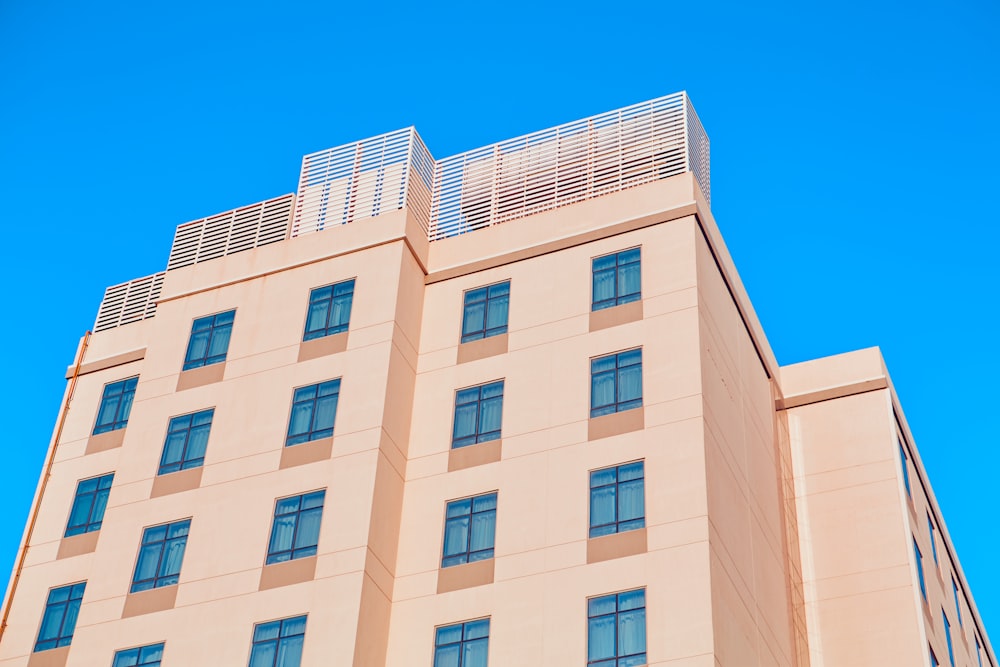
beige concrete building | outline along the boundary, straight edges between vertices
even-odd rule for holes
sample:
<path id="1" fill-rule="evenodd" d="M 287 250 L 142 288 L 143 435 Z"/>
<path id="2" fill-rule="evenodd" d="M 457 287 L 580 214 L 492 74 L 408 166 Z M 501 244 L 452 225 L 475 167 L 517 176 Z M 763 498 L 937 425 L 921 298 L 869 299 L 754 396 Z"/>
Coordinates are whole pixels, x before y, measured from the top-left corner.
<path id="1" fill-rule="evenodd" d="M 533 666 L 998 666 L 878 349 L 779 367 L 710 210 L 709 144 L 686 95 L 678 94 L 436 161 L 412 128 L 304 157 L 298 192 L 179 226 L 164 272 L 110 288 L 67 373 L 67 388 L 4 608 L 0 667 L 348 666 L 489 667 Z"/>

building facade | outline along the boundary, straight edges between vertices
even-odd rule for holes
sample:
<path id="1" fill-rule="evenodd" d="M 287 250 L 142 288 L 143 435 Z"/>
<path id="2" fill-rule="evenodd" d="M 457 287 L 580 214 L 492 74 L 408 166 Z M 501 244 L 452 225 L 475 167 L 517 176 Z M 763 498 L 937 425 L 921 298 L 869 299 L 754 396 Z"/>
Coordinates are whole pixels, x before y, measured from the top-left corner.
<path id="1" fill-rule="evenodd" d="M 4 607 L 0 667 L 231 665 L 290 667 L 314 665 L 476 667 L 532 664 L 600 667 L 925 665 L 998 666 L 878 349 L 779 367 L 711 214 L 708 140 L 685 94 L 676 94 L 441 160 L 434 160 L 412 128 L 304 157 L 297 192 L 179 226 L 165 271 L 107 289 L 93 332 L 85 336 L 67 373 L 67 389 Z"/>

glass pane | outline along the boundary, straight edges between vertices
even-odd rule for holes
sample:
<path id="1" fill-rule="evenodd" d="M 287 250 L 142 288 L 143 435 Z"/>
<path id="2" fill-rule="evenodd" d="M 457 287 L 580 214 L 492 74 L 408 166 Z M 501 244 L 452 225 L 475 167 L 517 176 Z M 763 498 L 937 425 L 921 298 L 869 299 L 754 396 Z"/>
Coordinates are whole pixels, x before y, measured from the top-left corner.
<path id="1" fill-rule="evenodd" d="M 279 638 L 280 621 L 276 621 L 257 625 L 254 632 L 254 641 L 257 642 L 266 640 Z"/>
<path id="2" fill-rule="evenodd" d="M 497 508 L 497 493 L 485 495 L 476 497 L 473 500 L 472 508 L 473 512 L 481 512 Z"/>
<path id="3" fill-rule="evenodd" d="M 490 621 L 489 619 L 484 619 L 477 621 L 472 621 L 465 624 L 464 633 L 464 638 L 467 640 L 478 639 L 488 637 Z"/>
<path id="4" fill-rule="evenodd" d="M 179 463 L 182 459 L 183 455 L 187 432 L 181 432 L 168 436 L 164 445 L 164 450 L 160 465 L 166 465 Z"/>
<path id="5" fill-rule="evenodd" d="M 491 300 L 497 297 L 508 295 L 510 290 L 510 284 L 508 280 L 504 282 L 493 285 L 488 288 L 488 295 Z"/>
<path id="6" fill-rule="evenodd" d="M 435 643 L 438 646 L 445 644 L 461 642 L 463 630 L 463 625 L 453 625 L 451 626 L 441 627 L 437 629 Z"/>
<path id="7" fill-rule="evenodd" d="M 472 403 L 456 407 L 454 427 L 453 428 L 453 439 L 457 439 L 476 435 L 478 407 L 478 403 Z"/>
<path id="8" fill-rule="evenodd" d="M 460 405 L 478 402 L 480 395 L 480 387 L 475 387 L 466 389 L 456 392 L 456 405 Z"/>
<path id="9" fill-rule="evenodd" d="M 451 556 L 457 554 L 465 553 L 468 547 L 469 517 L 454 519 L 449 519 L 446 525 L 444 543 L 444 556 Z"/>
<path id="10" fill-rule="evenodd" d="M 624 592 L 618 595 L 618 610 L 623 611 L 645 607 L 645 593 L 644 589 L 636 589 L 636 590 Z"/>
<path id="11" fill-rule="evenodd" d="M 186 361 L 202 359 L 205 357 L 208 350 L 208 344 L 210 336 L 210 330 L 192 333 L 186 357 Z"/>
<path id="12" fill-rule="evenodd" d="M 618 402 L 625 402 L 640 399 L 642 396 L 642 379 L 641 366 L 631 366 L 619 371 Z"/>
<path id="13" fill-rule="evenodd" d="M 303 496 L 291 496 L 293 497 L 284 498 L 277 501 L 276 504 L 275 515 L 283 515 L 295 512 L 299 510 Z"/>
<path id="14" fill-rule="evenodd" d="M 334 428 L 335 416 L 338 403 L 338 394 L 321 398 L 316 401 L 316 412 L 314 420 L 313 431 L 329 430 Z"/>
<path id="15" fill-rule="evenodd" d="M 480 434 L 501 430 L 502 404 L 502 396 L 484 401 L 481 405 L 480 424 L 478 430 Z"/>
<path id="16" fill-rule="evenodd" d="M 470 546 L 470 551 L 480 551 L 486 549 L 493 549 L 494 543 L 496 513 L 492 511 L 473 515 L 472 524 L 472 532 Z"/>
<path id="17" fill-rule="evenodd" d="M 592 598 L 588 600 L 588 616 L 592 617 L 616 612 L 616 595 L 609 595 L 596 598 Z"/>
<path id="18" fill-rule="evenodd" d="M 620 484 L 619 489 L 618 521 L 628 521 L 644 517 L 644 503 L 643 480 L 636 480 Z"/>
<path id="19" fill-rule="evenodd" d="M 215 328 L 212 336 L 208 356 L 211 357 L 225 357 L 227 352 L 231 334 L 231 327 Z"/>
<path id="20" fill-rule="evenodd" d="M 304 638 L 300 636 L 282 639 L 280 642 L 277 659 L 275 667 L 299 667 L 300 665 Z"/>
<path id="21" fill-rule="evenodd" d="M 120 397 L 116 396 L 114 397 L 106 397 L 102 399 L 97 419 L 97 426 L 103 426 L 110 425 L 114 422 Z"/>
<path id="22" fill-rule="evenodd" d="M 312 422 L 313 401 L 294 405 L 292 411 L 289 424 L 288 434 L 289 436 L 308 433 Z"/>
<path id="23" fill-rule="evenodd" d="M 333 292 L 335 296 L 352 295 L 354 290 L 355 282 L 353 279 L 334 285 L 333 288 Z"/>
<path id="24" fill-rule="evenodd" d="M 164 645 L 162 643 L 161 644 L 143 647 L 140 652 L 140 656 L 142 659 L 144 664 L 155 662 L 162 660 L 162 657 Z"/>
<path id="25" fill-rule="evenodd" d="M 79 482 L 77 489 L 77 495 L 95 492 L 98 488 L 99 484 L 103 478 L 93 478 Z"/>
<path id="26" fill-rule="evenodd" d="M 313 509 L 305 511 L 300 514 L 298 530 L 295 539 L 294 548 L 298 549 L 317 545 L 321 521 L 322 509 Z"/>
<path id="27" fill-rule="evenodd" d="M 68 525 L 72 527 L 85 526 L 89 521 L 92 504 L 93 496 L 89 495 L 81 497 L 77 497 L 74 502 L 71 513 Z"/>
<path id="28" fill-rule="evenodd" d="M 609 271 L 595 272 L 593 279 L 593 285 L 592 302 L 595 304 L 615 298 L 615 273 L 613 269 Z"/>
<path id="29" fill-rule="evenodd" d="M 488 645 L 488 639 L 485 638 L 465 643 L 464 652 L 463 663 L 462 667 L 487 667 Z"/>
<path id="30" fill-rule="evenodd" d="M 169 577 L 179 575 L 186 545 L 186 539 L 178 539 L 170 542 L 167 546 L 165 556 L 162 561 L 159 576 L 164 577 Z"/>
<path id="31" fill-rule="evenodd" d="M 615 512 L 616 504 L 616 494 L 615 485 L 592 489 L 591 493 L 590 522 L 591 526 L 596 526 L 614 523 L 616 520 Z"/>
<path id="32" fill-rule="evenodd" d="M 607 468 L 591 472 L 590 481 L 591 488 L 610 484 L 615 482 L 617 477 L 617 472 L 616 468 Z"/>
<path id="33" fill-rule="evenodd" d="M 615 644 L 615 615 L 610 615 L 590 619 L 588 631 L 588 660 L 595 660 L 616 657 Z"/>
<path id="34" fill-rule="evenodd" d="M 307 616 L 302 616 L 283 620 L 281 624 L 281 635 L 286 637 L 294 635 L 301 635 L 305 633 Z"/>
<path id="35" fill-rule="evenodd" d="M 593 261 L 592 268 L 595 273 L 601 270 L 605 270 L 610 268 L 613 269 L 616 265 L 617 256 L 614 254 L 596 258 Z"/>
<path id="36" fill-rule="evenodd" d="M 351 295 L 345 295 L 334 300 L 332 315 L 330 319 L 330 326 L 341 326 L 349 324 L 352 303 L 353 299 Z"/>
<path id="37" fill-rule="evenodd" d="M 448 503 L 446 513 L 447 519 L 469 514 L 471 510 L 472 499 L 465 499 Z"/>
<path id="38" fill-rule="evenodd" d="M 159 564 L 160 556 L 163 547 L 162 543 L 154 543 L 142 547 L 139 556 L 133 581 L 143 581 L 153 579 L 156 575 L 157 568 Z"/>
<path id="39" fill-rule="evenodd" d="M 486 308 L 485 302 L 481 302 L 476 304 L 466 306 L 464 311 L 462 331 L 463 335 L 475 332 L 482 331 L 484 327 Z"/>
<path id="40" fill-rule="evenodd" d="M 127 422 L 134 397 L 134 392 L 128 392 L 123 395 L 118 411 L 117 420 L 120 423 Z"/>
<path id="41" fill-rule="evenodd" d="M 294 532 L 296 514 L 293 514 L 275 518 L 272 530 L 272 534 L 269 549 L 270 554 L 282 551 L 287 551 L 291 549 Z"/>
<path id="42" fill-rule="evenodd" d="M 186 458 L 187 460 L 204 458 L 207 447 L 209 432 L 209 427 L 195 427 L 191 432 L 189 437 Z"/>
<path id="43" fill-rule="evenodd" d="M 614 404 L 615 400 L 615 382 L 613 373 L 603 373 L 592 378 L 592 388 L 591 407 L 600 407 Z"/>
<path id="44" fill-rule="evenodd" d="M 600 372 L 614 370 L 616 366 L 616 359 L 614 355 L 591 359 L 591 370 L 593 374 L 600 373 Z"/>
<path id="45" fill-rule="evenodd" d="M 63 615 L 65 607 L 66 606 L 62 604 L 46 607 L 38 637 L 39 642 L 57 638 L 62 625 Z"/>
<path id="46" fill-rule="evenodd" d="M 618 467 L 618 472 L 620 481 L 626 481 L 643 478 L 644 463 L 641 460 L 633 463 L 623 465 Z"/>
<path id="47" fill-rule="evenodd" d="M 641 289 L 640 280 L 641 273 L 640 269 L 640 265 L 638 263 L 620 268 L 618 274 L 618 296 L 640 293 Z"/>
<path id="48" fill-rule="evenodd" d="M 274 667 L 274 662 L 277 651 L 277 641 L 260 644 L 255 644 L 250 659 L 249 667 Z"/>
<path id="49" fill-rule="evenodd" d="M 231 324 L 234 320 L 235 314 L 235 310 L 223 313 L 217 314 L 214 318 L 214 323 L 216 327 L 223 324 Z"/>
<path id="50" fill-rule="evenodd" d="M 325 498 L 325 490 L 314 492 L 302 496 L 301 507 L 303 510 L 318 508 L 322 508 Z"/>
<path id="51" fill-rule="evenodd" d="M 494 299 L 490 299 L 487 312 L 487 320 L 486 325 L 487 329 L 492 329 L 506 326 L 508 321 L 508 306 L 509 296 L 504 296 Z"/>
<path id="52" fill-rule="evenodd" d="M 460 644 L 455 644 L 444 647 L 438 647 L 435 652 L 434 667 L 460 667 Z"/>
<path id="53" fill-rule="evenodd" d="M 324 330 L 327 325 L 330 301 L 321 301 L 319 302 L 310 304 L 308 312 L 306 327 L 306 332 L 311 332 Z"/>
<path id="54" fill-rule="evenodd" d="M 96 494 L 94 503 L 90 517 L 90 522 L 93 524 L 98 524 L 102 522 L 106 507 L 109 494 L 109 490 L 102 490 Z"/>
<path id="55" fill-rule="evenodd" d="M 645 609 L 619 613 L 619 655 L 629 655 L 646 652 L 645 618 Z"/>
<path id="56" fill-rule="evenodd" d="M 626 351 L 618 354 L 618 366 L 621 367 L 638 364 L 641 364 L 641 348 Z"/>
<path id="57" fill-rule="evenodd" d="M 481 388 L 482 392 L 482 398 L 485 399 L 503 396 L 504 381 L 500 381 L 486 385 Z"/>
<path id="58" fill-rule="evenodd" d="M 483 287 L 465 292 L 464 303 L 468 305 L 478 301 L 485 301 L 487 293 L 487 288 Z"/>
<path id="59" fill-rule="evenodd" d="M 133 667 L 137 664 L 139 657 L 139 649 L 133 649 L 129 650 L 116 652 L 113 667 Z"/>
<path id="60" fill-rule="evenodd" d="M 618 254 L 618 264 L 620 265 L 633 262 L 639 262 L 640 258 L 640 248 L 632 248 L 634 249 L 625 250 Z"/>

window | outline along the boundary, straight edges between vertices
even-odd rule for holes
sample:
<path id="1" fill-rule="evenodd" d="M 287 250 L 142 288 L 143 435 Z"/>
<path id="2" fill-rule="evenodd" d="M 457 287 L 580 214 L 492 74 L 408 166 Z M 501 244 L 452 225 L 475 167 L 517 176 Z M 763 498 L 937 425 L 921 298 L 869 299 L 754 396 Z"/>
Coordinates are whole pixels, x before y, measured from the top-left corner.
<path id="1" fill-rule="evenodd" d="M 646 664 L 645 589 L 638 589 L 630 591 L 588 599 L 588 665 L 592 667 L 631 667 Z"/>
<path id="2" fill-rule="evenodd" d="M 497 335 L 507 333 L 510 280 L 500 283 L 467 291 L 464 294 L 464 307 L 461 342 L 464 343 Z"/>
<path id="3" fill-rule="evenodd" d="M 487 667 L 489 632 L 490 619 L 488 618 L 436 628 L 435 641 L 434 667 Z"/>
<path id="4" fill-rule="evenodd" d="M 641 347 L 619 353 L 591 359 L 591 417 L 601 416 L 640 407 L 642 403 L 642 370 Z"/>
<path id="5" fill-rule="evenodd" d="M 145 528 L 130 591 L 133 593 L 177 584 L 185 550 L 190 526 L 190 519 Z"/>
<path id="6" fill-rule="evenodd" d="M 276 504 L 266 564 L 272 564 L 317 555 L 319 533 L 325 496 L 325 489 L 305 494 L 279 499 Z"/>
<path id="7" fill-rule="evenodd" d="M 640 247 L 592 259 L 592 310 L 595 311 L 639 300 L 641 295 Z"/>
<path id="8" fill-rule="evenodd" d="M 929 645 L 928 647 L 930 660 L 932 667 L 939 667 L 940 663 L 939 663 L 933 650 Z"/>
<path id="9" fill-rule="evenodd" d="M 286 440 L 286 447 L 323 438 L 332 437 L 339 396 L 341 380 L 335 379 L 317 384 L 299 388 L 294 391 L 293 402 Z"/>
<path id="10" fill-rule="evenodd" d="M 932 554 L 935 565 L 939 564 L 938 563 L 938 556 L 936 546 L 935 530 L 934 525 L 929 513 L 927 515 L 928 530 L 929 529 L 930 542 L 932 547 Z"/>
<path id="11" fill-rule="evenodd" d="M 958 587 L 953 575 L 951 579 L 952 583 L 954 602 L 955 602 L 956 612 L 957 617 L 960 627 L 964 627 L 960 605 L 959 599 L 960 600 Z"/>
<path id="12" fill-rule="evenodd" d="M 94 435 L 125 428 L 127 424 L 137 384 L 138 376 L 128 379 L 106 384 L 103 393 L 96 423 L 93 431 Z"/>
<path id="13" fill-rule="evenodd" d="M 493 558 L 494 550 L 497 498 L 497 493 L 493 493 L 449 502 L 446 508 L 446 521 L 442 563 L 442 568 Z"/>
<path id="14" fill-rule="evenodd" d="M 501 437 L 501 425 L 504 381 L 490 383 L 457 391 L 454 418 L 452 447 L 456 448 L 497 439 Z"/>
<path id="15" fill-rule="evenodd" d="M 76 584 L 50 589 L 37 639 L 34 648 L 34 652 L 44 651 L 50 649 L 69 646 L 72 640 L 82 600 L 87 582 L 82 582 Z"/>
<path id="16" fill-rule="evenodd" d="M 164 648 L 164 643 L 118 651 L 115 654 L 112 667 L 160 667 Z"/>
<path id="17" fill-rule="evenodd" d="M 172 418 L 169 423 L 158 474 L 161 475 L 202 466 L 214 413 L 214 408 L 204 411 Z"/>
<path id="18" fill-rule="evenodd" d="M 355 282 L 353 279 L 332 285 L 313 289 L 310 294 L 308 313 L 303 339 L 307 341 L 348 331 Z"/>
<path id="19" fill-rule="evenodd" d="M 640 461 L 590 472 L 590 538 L 638 529 L 644 527 L 644 463 Z"/>
<path id="20" fill-rule="evenodd" d="M 982 658 L 982 653 L 981 644 L 977 634 L 973 637 L 975 639 L 976 655 L 978 662 L 978 667 L 983 667 Z"/>
<path id="21" fill-rule="evenodd" d="M 922 554 L 917 544 L 915 538 L 913 541 L 913 545 L 916 561 L 920 588 L 924 601 L 927 602 L 927 596 L 922 561 Z"/>
<path id="22" fill-rule="evenodd" d="M 253 643 L 248 667 L 299 667 L 301 660 L 307 616 L 301 616 L 257 624 L 254 629 Z"/>
<path id="23" fill-rule="evenodd" d="M 901 441 L 898 441 L 898 443 L 901 461 L 901 466 L 904 484 L 908 496 L 912 498 L 912 495 L 909 477 L 908 460 L 906 453 Z"/>
<path id="24" fill-rule="evenodd" d="M 944 610 L 942 607 L 941 611 L 943 622 L 943 628 L 946 639 L 949 657 L 949 660 L 951 667 L 955 667 L 955 660 L 954 656 L 951 632 L 951 627 Z"/>
<path id="25" fill-rule="evenodd" d="M 188 370 L 218 363 L 225 361 L 235 314 L 235 310 L 225 312 L 201 318 L 195 320 L 193 324 L 184 363 L 183 370 Z"/>
<path id="26" fill-rule="evenodd" d="M 67 537 L 100 530 L 107 503 L 109 492 L 113 481 L 114 473 L 82 480 L 78 484 L 75 497 L 64 536 Z"/>

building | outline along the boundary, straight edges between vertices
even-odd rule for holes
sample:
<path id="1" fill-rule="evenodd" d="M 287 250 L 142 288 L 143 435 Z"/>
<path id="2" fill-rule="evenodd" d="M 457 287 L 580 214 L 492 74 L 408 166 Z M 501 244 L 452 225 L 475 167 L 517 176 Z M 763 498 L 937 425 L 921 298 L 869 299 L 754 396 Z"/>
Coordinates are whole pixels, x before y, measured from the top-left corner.
<path id="1" fill-rule="evenodd" d="M 412 128 L 304 157 L 298 192 L 179 226 L 164 272 L 110 288 L 67 373 L 67 389 L 4 608 L 0 667 L 263 666 L 693 666 L 998 665 L 879 352 L 871 349 L 786 367 L 778 366 L 711 213 L 708 140 L 685 94 L 677 94 L 436 161 Z"/>

